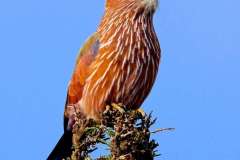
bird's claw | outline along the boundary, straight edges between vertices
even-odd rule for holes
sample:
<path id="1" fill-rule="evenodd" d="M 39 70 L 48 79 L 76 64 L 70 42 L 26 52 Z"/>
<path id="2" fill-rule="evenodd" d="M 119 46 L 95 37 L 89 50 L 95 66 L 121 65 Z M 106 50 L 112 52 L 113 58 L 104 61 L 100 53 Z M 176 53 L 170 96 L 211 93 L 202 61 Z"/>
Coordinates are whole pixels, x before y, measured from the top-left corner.
<path id="1" fill-rule="evenodd" d="M 117 110 L 121 113 L 124 113 L 125 112 L 124 105 L 121 103 L 116 104 L 118 103 L 112 103 L 111 106 L 113 109 Z M 140 108 L 135 111 L 139 112 L 142 116 L 145 116 L 146 115 L 143 109 Z M 106 110 L 109 110 L 110 108 L 109 104 L 106 108 Z"/>
<path id="2" fill-rule="evenodd" d="M 114 103 L 111 104 L 112 108 L 117 110 L 121 113 L 124 113 L 125 111 L 123 107 L 123 104 L 119 103 L 118 104 Z"/>
<path id="3" fill-rule="evenodd" d="M 143 109 L 140 108 L 136 110 L 138 112 L 144 117 L 146 114 Z"/>

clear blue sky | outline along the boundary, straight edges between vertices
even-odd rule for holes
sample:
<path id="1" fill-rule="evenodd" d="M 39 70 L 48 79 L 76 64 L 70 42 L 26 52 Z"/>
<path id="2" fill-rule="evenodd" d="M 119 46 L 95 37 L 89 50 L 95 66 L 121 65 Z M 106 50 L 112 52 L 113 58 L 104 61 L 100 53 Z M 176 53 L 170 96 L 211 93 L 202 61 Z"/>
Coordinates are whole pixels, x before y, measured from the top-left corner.
<path id="1" fill-rule="evenodd" d="M 153 90 L 143 106 L 147 113 L 154 109 L 154 116 L 159 118 L 155 127 L 175 127 L 177 131 L 155 135 L 155 137 L 161 146 L 159 150 L 162 156 L 156 159 L 164 160 L 240 160 L 240 154 L 240 33 L 240 19 L 239 0 L 202 0 L 198 1 L 188 0 L 161 0 L 160 7 L 155 16 L 155 28 L 160 39 L 163 56 L 159 74 Z M 1 159 L 8 160 L 22 159 L 27 160 L 40 160 L 45 159 L 62 134 L 62 127 L 63 109 L 65 101 L 67 83 L 71 75 L 77 51 L 89 35 L 94 32 L 103 13 L 104 1 L 100 0 L 50 0 L 33 1 L 29 0 L 10 0 L 6 1 L 0 0 L 0 86 L 1 114 L 0 151 Z"/>

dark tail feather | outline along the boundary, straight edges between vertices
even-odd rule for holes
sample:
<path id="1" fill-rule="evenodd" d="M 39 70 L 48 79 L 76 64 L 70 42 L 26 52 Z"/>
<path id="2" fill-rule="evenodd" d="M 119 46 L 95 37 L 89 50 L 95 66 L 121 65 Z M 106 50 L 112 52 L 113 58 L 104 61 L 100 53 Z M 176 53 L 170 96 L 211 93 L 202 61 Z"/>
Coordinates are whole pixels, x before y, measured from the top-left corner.
<path id="1" fill-rule="evenodd" d="M 66 131 L 65 132 L 62 136 L 53 150 L 48 157 L 47 160 L 62 160 L 63 158 L 70 157 L 71 155 L 72 139 L 72 132 Z"/>

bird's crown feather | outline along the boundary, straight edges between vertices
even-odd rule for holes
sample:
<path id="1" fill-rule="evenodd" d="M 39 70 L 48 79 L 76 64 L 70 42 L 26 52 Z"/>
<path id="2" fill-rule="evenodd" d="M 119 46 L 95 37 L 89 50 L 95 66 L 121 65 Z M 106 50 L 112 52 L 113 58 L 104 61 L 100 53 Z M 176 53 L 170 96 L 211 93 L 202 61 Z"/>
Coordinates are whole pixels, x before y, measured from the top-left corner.
<path id="1" fill-rule="evenodd" d="M 135 2 L 136 5 L 137 3 L 137 5 L 145 8 L 150 10 L 154 10 L 155 11 L 158 5 L 158 0 L 106 0 L 106 8 L 109 9 L 109 8 L 111 9 L 116 8 L 123 5 L 127 5 Z"/>

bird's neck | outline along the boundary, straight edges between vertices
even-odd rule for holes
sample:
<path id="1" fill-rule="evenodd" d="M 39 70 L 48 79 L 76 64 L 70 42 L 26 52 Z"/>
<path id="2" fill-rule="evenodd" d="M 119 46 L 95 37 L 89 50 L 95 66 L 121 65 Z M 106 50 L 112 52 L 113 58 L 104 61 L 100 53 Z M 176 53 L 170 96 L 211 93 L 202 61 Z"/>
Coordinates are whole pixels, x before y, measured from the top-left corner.
<path id="1" fill-rule="evenodd" d="M 132 35 L 130 34 L 142 34 L 139 32 L 143 32 L 147 33 L 153 29 L 153 21 L 152 23 L 153 17 L 153 13 L 149 12 L 146 12 L 145 8 L 144 8 L 140 6 L 136 7 L 136 2 L 133 1 L 133 2 L 126 5 L 123 4 L 116 9 L 117 8 L 111 9 L 113 8 L 107 9 L 106 8 L 105 13 L 102 19 L 97 31 L 99 36 L 100 36 L 100 41 L 104 42 L 103 43 L 112 38 L 114 39 L 119 38 L 121 39 L 121 36 L 128 37 Z"/>

